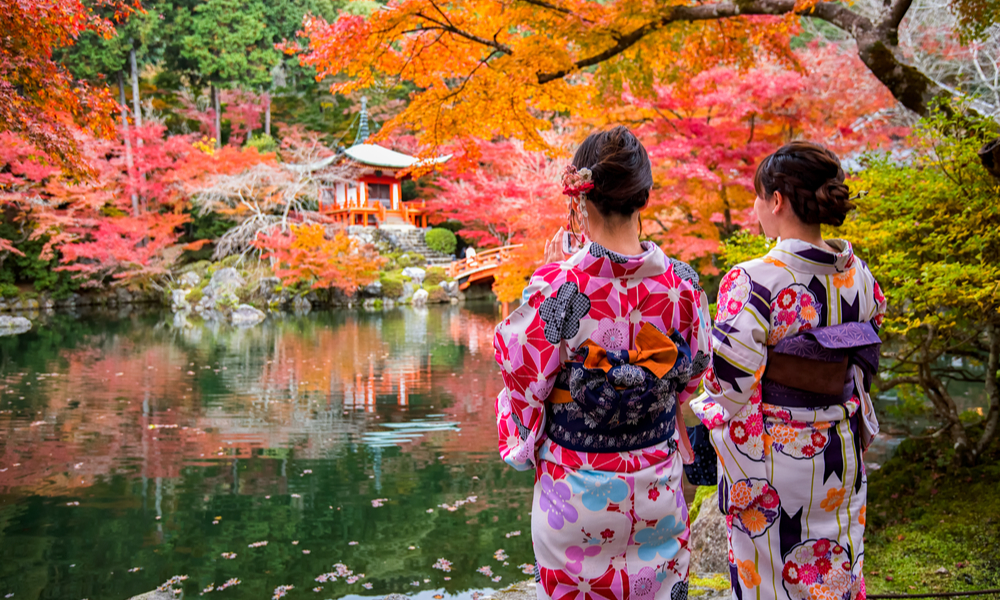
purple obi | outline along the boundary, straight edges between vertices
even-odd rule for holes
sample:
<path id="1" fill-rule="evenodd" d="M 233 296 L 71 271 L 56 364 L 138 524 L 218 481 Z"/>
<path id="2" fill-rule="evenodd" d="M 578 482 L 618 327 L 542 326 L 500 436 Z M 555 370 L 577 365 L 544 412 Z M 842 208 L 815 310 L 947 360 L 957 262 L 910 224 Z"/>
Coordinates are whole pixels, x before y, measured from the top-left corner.
<path id="1" fill-rule="evenodd" d="M 856 393 L 852 366 L 860 367 L 863 377 L 863 384 L 866 391 L 870 390 L 872 379 L 878 371 L 880 339 L 870 323 L 854 322 L 808 330 L 782 340 L 775 346 L 768 348 L 767 366 L 762 381 L 762 401 L 774 405 L 798 408 L 819 408 L 844 404 Z"/>

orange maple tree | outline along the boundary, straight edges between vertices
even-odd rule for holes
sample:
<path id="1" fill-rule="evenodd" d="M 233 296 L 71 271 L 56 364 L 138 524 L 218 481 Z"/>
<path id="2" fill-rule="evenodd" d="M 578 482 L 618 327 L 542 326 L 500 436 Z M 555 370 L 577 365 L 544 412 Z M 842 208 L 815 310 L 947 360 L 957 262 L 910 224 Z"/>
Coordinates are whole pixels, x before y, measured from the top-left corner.
<path id="1" fill-rule="evenodd" d="M 486 0 L 456 0 L 445 4 L 431 0 L 397 0 L 366 17 L 344 13 L 333 23 L 307 16 L 302 32 L 309 45 L 301 61 L 316 68 L 320 77 L 336 77 L 332 90 L 340 93 L 407 82 L 416 88 L 406 109 L 387 123 L 382 132 L 397 127 L 418 131 L 429 148 L 455 137 L 514 137 L 525 141 L 530 149 L 546 147 L 539 132 L 551 128 L 547 115 L 560 111 L 583 117 L 605 110 L 607 98 L 628 87 L 633 93 L 653 97 L 654 88 L 723 65 L 744 71 L 764 60 L 792 66 L 796 63 L 789 44 L 802 16 L 827 21 L 849 33 L 857 43 L 857 56 L 900 102 L 919 113 L 925 113 L 931 99 L 944 93 L 932 80 L 900 60 L 896 31 L 910 7 L 910 0 L 894 0 L 875 21 L 839 2 L 808 0 L 759 0 L 710 2 L 623 0 L 592 2 L 585 0 L 517 0 L 499 3 Z"/>
<path id="2" fill-rule="evenodd" d="M 258 236 L 254 244 L 262 250 L 262 258 L 270 260 L 274 272 L 284 285 L 306 285 L 314 289 L 336 288 L 350 296 L 360 287 L 377 280 L 379 267 L 386 262 L 372 245 L 360 243 L 342 231 L 335 232 L 330 236 L 323 224 L 313 223 L 290 226 L 290 231 L 284 232 L 277 230 L 269 234 Z"/>
<path id="3" fill-rule="evenodd" d="M 111 137 L 115 132 L 113 117 L 116 105 L 108 89 L 93 87 L 84 82 L 75 80 L 64 66 L 53 60 L 53 50 L 72 45 L 83 32 L 92 31 L 109 38 L 115 33 L 112 21 L 100 14 L 111 15 L 112 20 L 122 17 L 139 6 L 122 0 L 100 0 L 86 4 L 80 0 L 62 0 L 55 2 L 40 0 L 20 0 L 0 2 L 0 102 L 0 129 L 23 136 L 40 150 L 58 159 L 65 159 L 68 167 L 80 167 L 74 160 L 78 150 L 80 128 L 101 137 Z"/>

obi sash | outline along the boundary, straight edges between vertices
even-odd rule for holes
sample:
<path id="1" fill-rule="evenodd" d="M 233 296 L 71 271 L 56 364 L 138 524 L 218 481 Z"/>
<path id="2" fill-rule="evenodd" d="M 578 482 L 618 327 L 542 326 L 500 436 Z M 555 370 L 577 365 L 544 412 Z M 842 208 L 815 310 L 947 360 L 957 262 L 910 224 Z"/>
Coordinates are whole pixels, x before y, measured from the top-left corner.
<path id="1" fill-rule="evenodd" d="M 780 406 L 798 408 L 819 408 L 844 404 L 856 393 L 853 367 L 859 367 L 865 391 L 869 391 L 872 380 L 878 369 L 881 340 L 870 323 L 851 322 L 833 326 L 815 328 L 781 340 L 777 345 L 768 348 L 767 367 L 762 379 L 762 400 L 767 403 Z"/>
<path id="2" fill-rule="evenodd" d="M 650 323 L 644 323 L 636 337 L 634 350 L 606 350 L 588 338 L 577 352 L 576 360 L 565 363 L 557 378 L 547 402 L 546 434 L 558 445 L 571 450 L 587 452 L 620 452 L 640 449 L 673 439 L 676 430 L 677 412 L 677 396 L 688 383 L 693 368 L 690 348 L 685 340 L 673 328 L 666 335 Z"/>

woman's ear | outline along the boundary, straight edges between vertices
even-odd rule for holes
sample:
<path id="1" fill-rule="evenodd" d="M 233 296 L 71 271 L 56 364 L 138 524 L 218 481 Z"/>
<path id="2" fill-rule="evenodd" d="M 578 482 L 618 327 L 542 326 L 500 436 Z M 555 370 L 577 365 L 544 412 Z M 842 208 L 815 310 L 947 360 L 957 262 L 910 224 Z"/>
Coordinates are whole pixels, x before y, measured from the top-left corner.
<path id="1" fill-rule="evenodd" d="M 779 191 L 775 191 L 773 194 L 774 205 L 770 208 L 773 215 L 777 216 L 781 212 L 782 212 L 787 205 L 787 200 Z"/>

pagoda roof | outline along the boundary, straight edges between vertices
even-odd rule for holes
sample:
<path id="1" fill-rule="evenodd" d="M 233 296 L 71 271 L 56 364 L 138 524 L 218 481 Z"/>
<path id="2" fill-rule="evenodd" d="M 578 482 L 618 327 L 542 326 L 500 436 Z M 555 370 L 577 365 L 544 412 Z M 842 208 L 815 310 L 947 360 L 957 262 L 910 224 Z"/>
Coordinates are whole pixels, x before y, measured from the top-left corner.
<path id="1" fill-rule="evenodd" d="M 345 155 L 356 162 L 367 166 L 391 169 L 405 169 L 417 166 L 426 166 L 444 163 L 451 159 L 453 155 L 449 155 L 427 159 L 422 159 L 388 149 L 379 145 L 363 143 L 355 145 L 343 151 Z"/>

